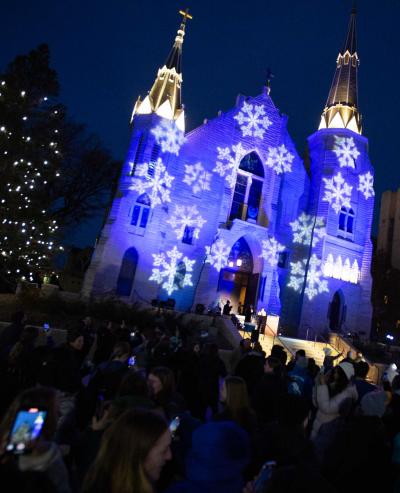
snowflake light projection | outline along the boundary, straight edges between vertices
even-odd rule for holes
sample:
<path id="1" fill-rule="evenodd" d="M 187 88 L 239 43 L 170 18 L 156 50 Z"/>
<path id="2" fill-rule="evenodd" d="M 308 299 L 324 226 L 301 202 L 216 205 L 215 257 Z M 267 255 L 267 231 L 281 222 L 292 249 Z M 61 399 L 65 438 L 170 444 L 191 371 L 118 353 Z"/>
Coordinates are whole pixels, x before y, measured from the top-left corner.
<path id="1" fill-rule="evenodd" d="M 355 168 L 355 162 L 358 157 L 360 153 L 355 145 L 353 137 L 344 138 L 340 137 L 334 136 L 335 141 L 333 149 L 334 152 L 338 158 L 340 167 L 346 167 Z"/>
<path id="2" fill-rule="evenodd" d="M 166 120 L 162 120 L 155 128 L 150 131 L 155 136 L 157 144 L 159 144 L 163 153 L 167 152 L 169 153 L 178 155 L 181 147 L 186 140 L 183 132 L 179 130 L 174 121 Z"/>
<path id="3" fill-rule="evenodd" d="M 263 138 L 265 132 L 272 124 L 269 118 L 265 114 L 265 107 L 262 105 L 255 105 L 244 102 L 238 114 L 233 118 L 238 121 L 243 136 L 252 136 L 260 138 Z"/>
<path id="4" fill-rule="evenodd" d="M 306 287 L 304 291 L 310 301 L 317 295 L 324 292 L 329 292 L 327 280 L 321 278 L 323 274 L 320 267 L 322 262 L 314 253 L 309 260 L 307 275 Z M 300 292 L 302 288 L 306 271 L 307 260 L 306 259 L 296 262 L 291 262 L 291 271 L 288 286 L 294 289 L 295 291 Z"/>
<path id="5" fill-rule="evenodd" d="M 375 195 L 375 194 L 373 186 L 374 181 L 373 179 L 373 175 L 368 171 L 367 173 L 363 175 L 359 175 L 359 184 L 357 190 L 362 192 L 365 198 L 366 199 L 367 199 Z"/>
<path id="6" fill-rule="evenodd" d="M 236 177 L 237 169 L 239 165 L 241 160 L 246 153 L 245 149 L 242 147 L 241 143 L 230 147 L 223 148 L 217 147 L 218 153 L 216 167 L 212 170 L 216 173 L 225 178 L 231 188 L 235 186 Z"/>
<path id="7" fill-rule="evenodd" d="M 170 250 L 165 253 L 153 254 L 154 261 L 153 264 L 152 274 L 148 279 L 162 285 L 162 286 L 170 296 L 174 290 L 175 291 L 185 286 L 193 286 L 191 279 L 193 268 L 195 261 L 190 260 L 179 251 L 175 245 L 172 250 Z"/>
<path id="8" fill-rule="evenodd" d="M 313 247 L 326 235 L 326 231 L 324 219 L 321 217 L 317 217 L 310 215 L 308 215 L 303 212 L 302 213 L 297 220 L 289 223 L 292 229 L 293 235 L 293 242 L 296 243 L 306 245 L 310 245 L 311 241 L 311 236 L 313 236 Z"/>
<path id="9" fill-rule="evenodd" d="M 218 272 L 228 264 L 228 259 L 230 252 L 230 248 L 226 244 L 223 239 L 219 239 L 211 246 L 205 246 L 207 257 L 206 262 L 211 264 Z"/>
<path id="10" fill-rule="evenodd" d="M 278 175 L 284 172 L 291 172 L 292 170 L 291 166 L 294 159 L 294 155 L 292 155 L 283 143 L 280 147 L 269 147 L 266 163 L 269 167 L 273 169 Z"/>
<path id="11" fill-rule="evenodd" d="M 193 165 L 185 165 L 185 173 L 184 177 L 183 182 L 192 187 L 192 191 L 195 195 L 202 191 L 210 190 L 211 173 L 207 172 L 204 168 L 200 162 Z"/>
<path id="12" fill-rule="evenodd" d="M 352 189 L 353 187 L 348 185 L 345 181 L 340 172 L 332 178 L 322 178 L 325 183 L 325 193 L 323 199 L 323 201 L 329 202 L 337 215 L 343 206 L 349 208 L 351 207 L 350 201 Z"/>
<path id="13" fill-rule="evenodd" d="M 175 205 L 175 210 L 171 218 L 166 222 L 173 227 L 175 232 L 178 239 L 182 239 L 186 226 L 194 228 L 193 231 L 193 237 L 198 239 L 200 231 L 203 226 L 207 221 L 202 217 L 197 209 L 196 205 L 190 206 L 185 206 Z"/>
<path id="14" fill-rule="evenodd" d="M 143 177 L 143 179 L 134 178 L 129 190 L 134 190 L 139 192 L 139 194 L 148 193 L 153 207 L 165 202 L 170 202 L 170 190 L 174 177 L 169 175 L 161 158 L 158 158 L 155 163 L 145 163 L 137 166 L 135 173 L 138 177 Z M 151 168 L 152 173 L 149 172 Z"/>
<path id="15" fill-rule="evenodd" d="M 285 251 L 285 246 L 281 245 L 275 238 L 270 238 L 262 241 L 262 252 L 260 256 L 264 259 L 273 267 L 278 264 L 278 253 Z"/>

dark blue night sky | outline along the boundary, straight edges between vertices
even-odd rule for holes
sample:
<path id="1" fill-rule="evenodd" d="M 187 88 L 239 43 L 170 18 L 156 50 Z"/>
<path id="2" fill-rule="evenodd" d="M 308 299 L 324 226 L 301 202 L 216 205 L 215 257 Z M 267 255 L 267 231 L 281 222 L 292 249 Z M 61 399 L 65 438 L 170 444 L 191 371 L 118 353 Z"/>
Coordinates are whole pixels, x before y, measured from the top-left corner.
<path id="1" fill-rule="evenodd" d="M 332 79 L 337 55 L 345 36 L 352 3 L 348 0 L 249 0 L 245 2 L 198 0 L 177 1 L 173 0 L 118 0 L 114 2 L 70 0 L 20 0 L 3 7 L 0 34 L 0 67 L 4 68 L 17 54 L 25 53 L 44 41 L 49 44 L 54 68 L 58 71 L 62 88 L 61 99 L 75 119 L 86 124 L 89 130 L 98 134 L 117 159 L 123 159 L 128 146 L 130 114 L 138 94 L 145 95 L 153 83 L 157 69 L 164 61 L 173 42 L 180 19 L 178 9 L 189 7 L 194 19 L 189 22 L 183 48 L 183 99 L 186 109 L 186 126 L 189 130 L 202 123 L 203 119 L 215 117 L 219 110 L 226 110 L 234 105 L 237 94 L 257 95 L 264 83 L 267 66 L 275 73 L 271 95 L 277 107 L 289 117 L 289 129 L 299 152 L 303 155 L 307 135 L 316 131 Z M 376 194 L 375 219 L 378 215 L 380 195 L 384 190 L 400 186 L 400 159 L 398 155 L 400 100 L 398 96 L 400 81 L 399 28 L 400 0 L 359 0 L 358 5 L 358 52 L 361 63 L 359 73 L 359 105 L 363 118 L 363 134 L 370 139 L 370 157 L 376 173 Z M 92 244 L 97 233 L 96 223 L 68 239 L 81 245 Z"/>

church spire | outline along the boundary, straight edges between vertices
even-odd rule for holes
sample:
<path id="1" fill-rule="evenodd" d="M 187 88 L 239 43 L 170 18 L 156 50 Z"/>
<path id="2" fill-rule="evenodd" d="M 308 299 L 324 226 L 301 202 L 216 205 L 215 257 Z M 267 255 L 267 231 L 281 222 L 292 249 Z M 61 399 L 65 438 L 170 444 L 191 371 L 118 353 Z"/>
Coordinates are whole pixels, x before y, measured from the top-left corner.
<path id="1" fill-rule="evenodd" d="M 186 8 L 186 11 L 179 10 L 179 14 L 183 17 L 172 48 L 164 65 L 159 69 L 154 83 L 150 91 L 143 101 L 138 98 L 133 111 L 132 118 L 137 114 L 146 114 L 155 113 L 160 116 L 171 120 L 175 120 L 178 127 L 184 132 L 184 111 L 181 99 L 182 73 L 181 67 L 182 53 L 182 47 L 187 19 L 193 19 Z"/>
<path id="2" fill-rule="evenodd" d="M 357 104 L 357 94 L 358 90 L 357 83 L 357 75 L 359 63 L 356 44 L 356 9 L 353 7 L 350 18 L 348 30 L 343 47 L 338 56 L 336 70 L 325 107 L 321 118 L 321 122 L 319 128 L 347 128 L 357 133 L 361 134 L 361 116 L 358 111 Z"/>

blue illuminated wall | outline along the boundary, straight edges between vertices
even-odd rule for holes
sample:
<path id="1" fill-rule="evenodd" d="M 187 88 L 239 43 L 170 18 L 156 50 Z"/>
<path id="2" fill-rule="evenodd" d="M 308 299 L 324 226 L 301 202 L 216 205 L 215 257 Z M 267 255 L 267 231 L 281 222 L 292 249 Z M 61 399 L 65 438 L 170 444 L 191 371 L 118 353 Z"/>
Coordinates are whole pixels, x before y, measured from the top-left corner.
<path id="1" fill-rule="evenodd" d="M 119 296 L 127 302 L 174 298 L 178 310 L 193 309 L 198 302 L 207 305 L 230 298 L 234 306 L 241 300 L 280 316 L 280 325 L 285 330 L 302 334 L 310 327 L 319 333 L 330 328 L 369 331 L 371 281 L 369 272 L 371 257 L 370 231 L 373 209 L 373 197 L 366 192 L 373 170 L 368 158 L 366 138 L 347 130 L 320 129 L 308 139 L 311 167 L 308 175 L 287 131 L 287 117 L 281 114 L 266 91 L 254 98 L 239 97 L 234 108 L 205 123 L 186 135 L 180 134 L 174 123 L 153 114 L 135 116 L 130 146 L 115 198 L 86 276 L 83 293 L 87 296 Z"/>

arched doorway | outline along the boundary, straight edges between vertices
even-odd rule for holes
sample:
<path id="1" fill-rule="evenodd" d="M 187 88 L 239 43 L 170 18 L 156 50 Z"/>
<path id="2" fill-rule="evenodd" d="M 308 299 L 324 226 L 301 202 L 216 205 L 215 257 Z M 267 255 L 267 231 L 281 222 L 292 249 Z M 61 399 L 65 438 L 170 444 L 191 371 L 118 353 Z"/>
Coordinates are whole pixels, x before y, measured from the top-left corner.
<path id="1" fill-rule="evenodd" d="M 329 322 L 329 326 L 330 330 L 336 332 L 340 332 L 340 330 L 345 318 L 346 307 L 344 303 L 344 297 L 342 291 L 338 289 L 334 294 L 329 306 L 328 316 Z"/>
<path id="2" fill-rule="evenodd" d="M 233 312 L 237 313 L 239 302 L 243 305 L 251 305 L 256 306 L 256 301 L 259 278 L 259 274 L 254 274 L 254 265 L 252 252 L 245 238 L 241 237 L 233 246 L 228 258 L 228 264 L 225 268 L 221 270 L 218 286 L 218 290 L 221 301 L 225 302 L 228 298 L 233 306 Z"/>
<path id="3" fill-rule="evenodd" d="M 120 296 L 129 296 L 131 293 L 136 270 L 138 262 L 138 254 L 136 249 L 132 247 L 125 251 L 123 258 L 117 282 L 116 290 L 116 294 Z"/>

